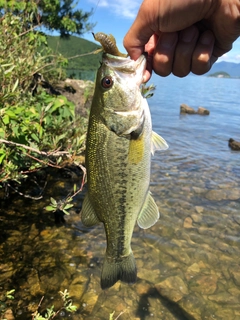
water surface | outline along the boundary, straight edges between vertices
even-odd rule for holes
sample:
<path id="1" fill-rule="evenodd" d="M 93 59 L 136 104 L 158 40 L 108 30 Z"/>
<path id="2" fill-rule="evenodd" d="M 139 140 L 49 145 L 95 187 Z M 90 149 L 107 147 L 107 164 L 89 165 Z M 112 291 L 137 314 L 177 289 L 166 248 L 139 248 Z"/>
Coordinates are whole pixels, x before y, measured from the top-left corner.
<path id="1" fill-rule="evenodd" d="M 222 319 L 236 320 L 240 318 L 240 152 L 231 151 L 228 146 L 228 138 L 240 139 L 240 121 L 239 90 L 240 80 L 232 79 L 222 79 L 190 76 L 184 79 L 179 79 L 172 76 L 165 78 L 154 76 L 150 81 L 156 85 L 156 92 L 149 102 L 155 131 L 164 137 L 169 144 L 169 150 L 155 153 L 152 162 L 151 190 L 160 210 L 161 217 L 158 223 L 150 229 L 142 231 L 136 226 L 133 237 L 132 245 L 138 268 L 138 282 L 131 286 L 120 283 L 103 292 L 100 288 L 100 275 L 105 249 L 105 235 L 102 225 L 90 229 L 84 228 L 81 224 L 79 213 L 83 195 L 78 196 L 70 216 L 66 218 L 66 225 L 56 226 L 53 218 L 43 209 L 53 191 L 55 198 L 61 199 L 71 190 L 74 183 L 80 180 L 78 176 L 60 176 L 46 188 L 46 197 L 41 201 L 26 200 L 19 196 L 15 197 L 13 202 L 1 201 L 1 221 L 3 230 L 0 240 L 0 253 L 1 265 L 0 285 L 2 290 L 16 289 L 16 302 L 13 308 L 16 319 L 31 319 L 31 311 L 35 310 L 42 296 L 46 296 L 42 308 L 60 305 L 57 291 L 68 289 L 78 307 L 76 315 L 61 314 L 57 319 L 108 319 L 111 312 L 115 311 L 115 317 L 124 312 L 118 319 L 158 319 L 165 320 Z M 210 110 L 210 116 L 190 115 L 179 115 L 180 103 L 185 103 L 195 108 L 202 106 Z"/>

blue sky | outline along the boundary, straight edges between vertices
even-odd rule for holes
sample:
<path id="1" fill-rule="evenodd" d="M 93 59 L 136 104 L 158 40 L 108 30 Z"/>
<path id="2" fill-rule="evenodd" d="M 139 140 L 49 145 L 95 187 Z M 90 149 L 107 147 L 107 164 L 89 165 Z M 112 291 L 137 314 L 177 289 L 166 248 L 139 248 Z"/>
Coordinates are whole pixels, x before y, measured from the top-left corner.
<path id="1" fill-rule="evenodd" d="M 96 25 L 92 31 L 96 33 L 98 32 L 111 33 L 115 38 L 120 51 L 125 52 L 122 42 L 125 35 L 133 22 L 142 1 L 143 0 L 80 0 L 78 3 L 78 8 L 84 11 L 89 11 L 94 10 L 94 14 L 90 18 L 89 22 L 96 23 Z M 217 60 L 219 61 L 226 61 L 231 62 L 240 63 L 240 37 L 234 44 L 232 50 Z M 95 42 L 92 35 L 90 32 L 82 36 L 86 39 Z"/>

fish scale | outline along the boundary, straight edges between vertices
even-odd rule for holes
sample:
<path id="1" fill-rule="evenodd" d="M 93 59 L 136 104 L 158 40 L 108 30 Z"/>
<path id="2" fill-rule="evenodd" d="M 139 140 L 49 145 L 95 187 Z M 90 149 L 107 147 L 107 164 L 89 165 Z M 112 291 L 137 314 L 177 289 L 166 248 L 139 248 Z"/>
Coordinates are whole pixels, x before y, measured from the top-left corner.
<path id="1" fill-rule="evenodd" d="M 137 61 L 122 57 L 117 57 L 103 52 L 102 62 L 97 74 L 94 94 L 90 113 L 86 146 L 86 161 L 88 190 L 84 200 L 81 214 L 82 222 L 85 226 L 92 226 L 103 221 L 107 240 L 107 247 L 102 269 L 101 280 L 101 287 L 105 289 L 110 287 L 120 280 L 129 283 L 134 283 L 137 279 L 137 272 L 135 260 L 131 248 L 131 240 L 136 220 L 141 228 L 147 228 L 153 225 L 159 218 L 158 208 L 149 192 L 151 157 L 151 151 L 168 148 L 165 140 L 152 131 L 150 111 L 146 100 L 142 97 L 139 86 L 141 83 L 146 62 L 145 56 L 141 56 Z"/>

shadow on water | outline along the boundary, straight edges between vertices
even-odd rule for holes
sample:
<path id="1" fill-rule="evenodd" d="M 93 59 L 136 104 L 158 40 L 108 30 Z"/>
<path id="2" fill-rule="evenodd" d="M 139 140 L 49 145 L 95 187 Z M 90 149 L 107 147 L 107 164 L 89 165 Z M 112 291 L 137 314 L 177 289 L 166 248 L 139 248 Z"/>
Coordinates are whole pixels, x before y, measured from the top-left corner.
<path id="1" fill-rule="evenodd" d="M 145 320 L 149 317 L 151 316 L 151 312 L 149 310 L 149 298 L 159 300 L 159 301 L 164 308 L 164 309 L 168 310 L 171 315 L 177 320 L 195 320 L 195 318 L 189 314 L 177 303 L 167 298 L 160 295 L 156 288 L 151 288 L 147 293 L 142 295 L 140 298 L 138 309 L 137 308 L 136 314 L 141 320 Z M 144 313 L 143 315 L 143 311 L 144 309 Z"/>
<path id="2" fill-rule="evenodd" d="M 90 315 L 84 314 L 84 309 L 82 314 L 85 320 L 107 320 L 107 310 L 109 314 L 114 310 L 119 310 L 114 313 L 115 317 L 119 316 L 119 318 L 124 320 L 131 319 L 145 320 L 150 319 L 156 319 L 167 320 L 171 319 L 180 320 L 195 320 L 195 317 L 191 315 L 178 304 L 171 300 L 167 298 L 160 295 L 156 288 L 152 287 L 145 293 L 137 296 L 135 294 L 135 288 L 130 286 L 129 286 L 126 293 L 124 289 L 125 295 L 125 308 L 123 308 L 122 299 L 123 295 L 120 285 L 120 290 L 117 292 L 112 291 L 112 295 L 109 291 L 102 291 L 98 296 L 97 300 L 93 309 Z M 131 299 L 135 307 L 129 309 L 126 305 L 130 303 L 126 300 Z M 155 311 L 154 313 L 150 306 L 155 304 Z M 112 303 L 115 299 L 116 304 Z M 121 307 L 122 311 L 120 313 Z"/>
<path id="3" fill-rule="evenodd" d="M 169 320 L 206 320 L 211 319 L 226 320 L 236 320 L 240 316 L 239 229 L 240 222 L 239 209 L 239 168 L 229 163 L 227 169 L 229 174 L 223 179 L 216 162 L 204 170 L 204 163 L 197 166 L 191 161 L 185 164 L 181 158 L 181 164 L 177 163 L 170 171 L 168 166 L 172 166 L 166 159 L 166 175 L 161 178 L 161 184 L 156 183 L 151 186 L 161 214 L 159 222 L 144 232 L 135 227 L 132 245 L 138 268 L 138 282 L 131 286 L 119 283 L 104 292 L 100 288 L 100 275 L 106 244 L 106 239 L 102 224 L 89 229 L 82 227 L 79 214 L 84 193 L 77 196 L 70 216 L 61 217 L 57 219 L 43 208 L 50 203 L 50 195 L 58 201 L 72 192 L 74 183 L 81 184 L 81 176 L 68 170 L 58 175 L 54 174 L 54 179 L 49 178 L 48 183 L 44 190 L 44 198 L 38 201 L 23 198 L 16 194 L 0 202 L 0 218 L 2 230 L 0 234 L 0 291 L 4 292 L 16 288 L 15 299 L 12 306 L 16 320 L 31 320 L 31 313 L 35 311 L 42 296 L 44 296 L 41 311 L 52 305 L 58 308 L 61 304 L 57 291 L 68 289 L 72 298 L 78 309 L 75 315 L 66 315 L 73 320 L 108 320 L 110 314 L 115 310 L 114 319 L 119 316 L 119 320 L 148 320 L 152 319 Z M 159 170 L 159 164 L 153 161 L 153 179 Z M 28 195 L 35 196 L 34 187 L 28 186 Z M 194 168 L 189 179 L 189 166 Z M 232 168 L 237 168 L 236 175 L 232 175 Z M 59 316 L 55 319 L 65 319 Z"/>

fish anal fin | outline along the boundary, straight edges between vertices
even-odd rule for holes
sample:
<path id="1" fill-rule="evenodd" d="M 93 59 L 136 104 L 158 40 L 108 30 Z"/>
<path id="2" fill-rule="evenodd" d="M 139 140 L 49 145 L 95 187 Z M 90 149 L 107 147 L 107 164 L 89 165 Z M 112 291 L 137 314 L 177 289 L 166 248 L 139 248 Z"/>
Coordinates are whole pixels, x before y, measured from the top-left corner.
<path id="1" fill-rule="evenodd" d="M 90 201 L 88 193 L 87 193 L 84 199 L 82 208 L 81 213 L 81 220 L 84 226 L 89 227 L 93 226 L 99 223 L 100 222 Z"/>
<path id="2" fill-rule="evenodd" d="M 138 226 L 144 229 L 150 228 L 152 226 L 158 221 L 160 214 L 159 216 L 159 211 L 157 206 L 153 198 L 150 193 L 149 191 L 145 201 L 145 202 L 139 215 L 137 220 Z"/>
<path id="3" fill-rule="evenodd" d="M 107 289 L 111 287 L 119 280 L 120 280 L 126 283 L 131 284 L 135 283 L 137 279 L 137 272 L 135 260 L 132 251 L 128 256 L 122 257 L 119 259 L 115 259 L 111 257 L 110 257 L 106 254 L 103 264 L 102 272 L 101 277 L 101 288 L 103 289 Z"/>
<path id="4" fill-rule="evenodd" d="M 153 156 L 155 152 L 155 151 L 162 150 L 167 150 L 169 147 L 167 143 L 164 138 L 163 138 L 155 132 L 153 131 L 152 130 L 151 147 L 151 152 Z"/>

